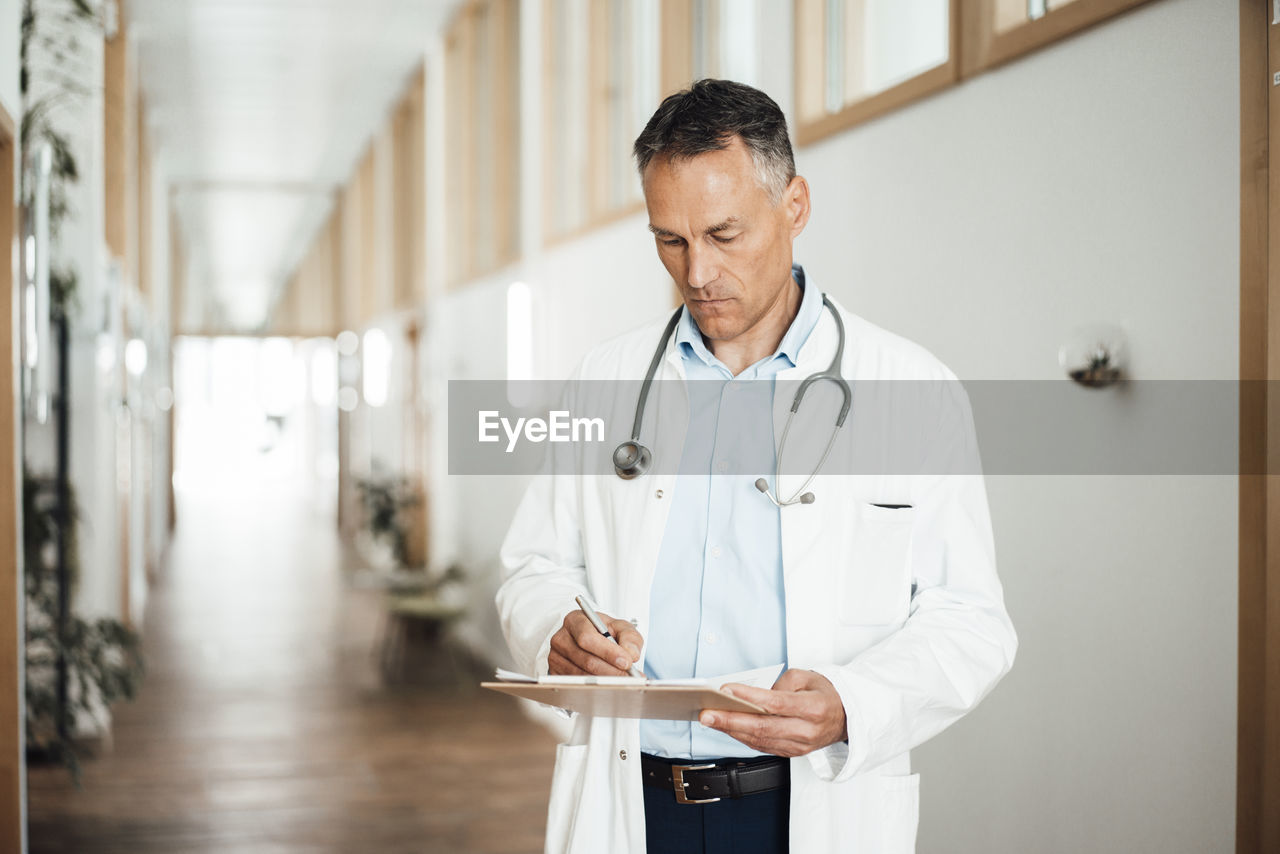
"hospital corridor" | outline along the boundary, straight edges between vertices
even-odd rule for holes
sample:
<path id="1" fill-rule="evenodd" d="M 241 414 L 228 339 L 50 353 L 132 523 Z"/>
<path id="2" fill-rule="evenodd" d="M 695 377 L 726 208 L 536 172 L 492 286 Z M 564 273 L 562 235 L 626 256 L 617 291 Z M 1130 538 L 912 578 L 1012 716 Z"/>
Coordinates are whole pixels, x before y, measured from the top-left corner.
<path id="1" fill-rule="evenodd" d="M 170 547 L 169 572 L 147 598 L 144 691 L 114 711 L 109 749 L 84 764 L 81 791 L 60 765 L 29 769 L 29 802 L 32 851 L 144 852 L 409 851 L 487 852 L 536 850 L 540 843 L 554 739 L 507 701 L 474 688 L 479 676 L 471 659 L 451 662 L 446 650 L 423 648 L 396 674 L 384 674 L 377 665 L 386 631 L 382 592 L 366 583 L 358 557 L 344 547 L 332 524 L 334 491 L 291 464 L 296 436 L 287 431 L 269 452 L 261 448 L 261 408 L 220 402 L 222 436 L 233 435 L 237 419 L 258 428 L 239 443 L 218 441 L 218 433 L 196 423 L 179 437 L 177 509 L 181 519 Z M 231 340 L 221 363 L 235 366 L 258 342 Z M 196 341 L 185 348 L 206 364 L 219 357 Z M 197 408 L 189 417 L 213 420 L 209 411 Z M 179 396 L 179 431 L 188 416 Z"/>
<path id="2" fill-rule="evenodd" d="M 0 854 L 1269 854 L 1280 850 L 1280 563 L 1280 503 L 1274 493 L 1280 334 L 1280 147 L 1268 144 L 1280 107 L 1280 16 L 1249 0 L 0 0 L 0 495 Z"/>

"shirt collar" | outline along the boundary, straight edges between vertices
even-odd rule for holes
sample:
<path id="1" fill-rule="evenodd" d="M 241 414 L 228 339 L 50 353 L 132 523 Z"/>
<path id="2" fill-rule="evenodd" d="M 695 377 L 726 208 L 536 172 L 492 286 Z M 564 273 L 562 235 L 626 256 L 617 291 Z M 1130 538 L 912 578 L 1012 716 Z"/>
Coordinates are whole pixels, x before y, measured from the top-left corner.
<path id="1" fill-rule="evenodd" d="M 801 264 L 792 264 L 792 276 L 802 289 L 802 299 L 797 315 L 787 330 L 770 359 L 784 356 L 793 367 L 798 361 L 799 352 L 819 320 L 822 309 L 822 296 L 816 287 L 807 287 L 805 273 Z M 721 365 L 719 361 L 708 349 L 699 328 L 686 306 L 676 327 L 675 340 L 686 362 L 695 356 L 706 365 Z"/>

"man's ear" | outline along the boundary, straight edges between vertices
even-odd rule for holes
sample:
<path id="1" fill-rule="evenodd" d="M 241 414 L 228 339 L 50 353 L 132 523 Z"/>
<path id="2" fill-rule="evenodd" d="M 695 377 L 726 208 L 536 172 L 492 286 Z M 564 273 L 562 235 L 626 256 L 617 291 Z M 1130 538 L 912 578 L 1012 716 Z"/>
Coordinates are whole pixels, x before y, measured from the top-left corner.
<path id="1" fill-rule="evenodd" d="M 790 182 L 784 191 L 782 203 L 790 220 L 791 239 L 798 237 L 807 224 L 811 212 L 809 188 L 807 182 L 802 176 L 796 175 Z"/>

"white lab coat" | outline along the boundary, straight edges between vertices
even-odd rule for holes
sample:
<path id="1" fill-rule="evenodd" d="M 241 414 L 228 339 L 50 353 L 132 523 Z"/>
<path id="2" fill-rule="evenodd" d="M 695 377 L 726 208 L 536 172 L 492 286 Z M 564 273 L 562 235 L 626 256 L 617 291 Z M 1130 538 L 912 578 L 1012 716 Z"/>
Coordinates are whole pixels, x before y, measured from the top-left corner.
<path id="1" fill-rule="evenodd" d="M 846 707 L 849 741 L 791 760 L 791 852 L 801 853 L 903 854 L 914 851 L 918 812 L 918 776 L 911 773 L 909 751 L 973 709 L 1012 665 L 1017 643 L 997 576 L 985 489 L 980 474 L 848 476 L 836 470 L 813 481 L 817 502 L 781 509 L 788 665 L 820 672 L 834 684 Z M 656 471 L 628 482 L 614 476 L 547 474 L 533 478 L 502 548 L 504 580 L 496 598 L 501 622 L 518 667 L 531 675 L 546 674 L 549 643 L 580 592 L 588 591 L 605 613 L 637 621 L 646 635 L 650 586 L 676 482 L 675 474 Z M 569 741 L 557 747 L 545 850 L 551 854 L 642 854 L 646 846 L 637 720 L 579 717 Z M 840 309 L 847 331 L 842 374 L 850 380 L 954 380 L 954 375 L 927 351 Z M 582 380 L 640 380 L 661 335 L 662 320 L 595 348 L 578 369 Z M 828 366 L 835 352 L 837 327 L 826 310 L 791 368 L 778 381 L 801 379 Z M 976 452 L 968 403 L 955 383 L 939 383 L 958 394 L 951 424 L 938 425 L 939 444 Z M 662 412 L 651 400 L 645 430 L 678 428 L 652 446 L 655 454 L 680 455 L 683 417 Z M 672 341 L 659 370 L 659 380 L 684 379 L 681 359 Z M 775 394 L 775 437 L 781 434 L 791 395 Z M 788 498 L 807 476 L 783 474 L 781 495 Z M 911 509 L 884 509 L 871 504 L 913 504 Z M 850 425 L 859 418 L 856 399 Z"/>

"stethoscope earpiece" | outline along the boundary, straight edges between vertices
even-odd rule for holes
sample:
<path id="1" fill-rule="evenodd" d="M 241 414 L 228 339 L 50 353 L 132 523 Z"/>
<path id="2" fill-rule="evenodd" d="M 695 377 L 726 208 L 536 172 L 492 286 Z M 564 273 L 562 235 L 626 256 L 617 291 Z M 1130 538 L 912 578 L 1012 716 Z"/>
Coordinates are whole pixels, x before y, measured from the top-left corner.
<path id="1" fill-rule="evenodd" d="M 779 502 L 773 495 L 769 489 L 768 484 L 765 478 L 762 477 L 757 479 L 754 483 L 755 488 L 771 500 L 776 506 L 780 507 L 796 503 L 797 499 L 793 499 L 787 502 Z M 813 504 L 816 499 L 815 495 L 811 492 L 807 492 L 798 497 L 798 502 L 802 504 Z"/>

